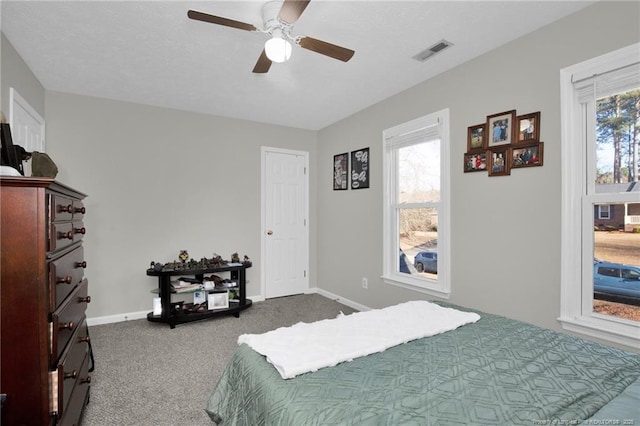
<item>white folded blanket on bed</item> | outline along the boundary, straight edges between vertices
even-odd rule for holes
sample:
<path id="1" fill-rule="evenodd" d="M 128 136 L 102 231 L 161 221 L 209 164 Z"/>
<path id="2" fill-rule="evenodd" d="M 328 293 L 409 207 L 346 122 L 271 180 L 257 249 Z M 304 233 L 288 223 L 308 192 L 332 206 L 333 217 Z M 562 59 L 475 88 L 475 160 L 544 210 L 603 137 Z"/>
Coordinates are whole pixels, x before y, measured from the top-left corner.
<path id="1" fill-rule="evenodd" d="M 285 327 L 261 334 L 244 334 L 238 337 L 238 344 L 245 343 L 262 355 L 273 365 L 284 379 L 292 378 L 298 375 L 378 352 L 409 341 L 442 333 L 479 320 L 480 315 L 470 312 L 464 312 L 425 301 L 412 301 L 384 308 L 345 315 L 341 314 L 336 318 L 310 323 L 301 322 L 289 327 Z"/>

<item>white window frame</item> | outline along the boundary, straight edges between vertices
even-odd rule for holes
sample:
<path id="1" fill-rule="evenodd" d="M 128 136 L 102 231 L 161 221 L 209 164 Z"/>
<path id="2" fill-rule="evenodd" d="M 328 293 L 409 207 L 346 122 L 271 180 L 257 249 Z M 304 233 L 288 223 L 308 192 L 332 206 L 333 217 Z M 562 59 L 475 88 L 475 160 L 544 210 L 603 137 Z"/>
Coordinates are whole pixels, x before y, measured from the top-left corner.
<path id="1" fill-rule="evenodd" d="M 604 220 L 608 220 L 611 218 L 610 213 L 610 205 L 608 204 L 604 204 L 602 205 L 598 205 L 598 218 Z"/>
<path id="2" fill-rule="evenodd" d="M 451 291 L 450 274 L 450 149 L 449 124 L 449 109 L 444 109 L 436 112 L 387 129 L 383 131 L 383 180 L 384 184 L 383 197 L 383 274 L 382 278 L 385 283 L 448 299 Z M 438 270 L 437 279 L 422 278 L 398 272 L 397 268 L 399 253 L 397 193 L 399 175 L 397 168 L 398 163 L 397 154 L 400 147 L 392 143 L 405 135 L 420 131 L 424 129 L 430 129 L 430 133 L 437 129 L 437 137 L 440 141 L 440 200 L 436 203 L 427 203 L 423 206 L 417 205 L 412 207 L 435 207 L 438 211 Z"/>
<path id="3" fill-rule="evenodd" d="M 635 348 L 640 344 L 640 322 L 593 313 L 593 262 L 586 258 L 593 255 L 593 204 L 610 203 L 637 202 L 637 194 L 624 193 L 614 194 L 595 193 L 595 149 L 586 149 L 590 146 L 595 146 L 595 99 L 587 103 L 581 102 L 574 83 L 591 78 L 598 78 L 609 72 L 622 69 L 639 61 L 640 42 L 587 61 L 560 70 L 561 96 L 561 148 L 562 170 L 561 243 L 561 311 L 558 319 L 566 330 Z"/>

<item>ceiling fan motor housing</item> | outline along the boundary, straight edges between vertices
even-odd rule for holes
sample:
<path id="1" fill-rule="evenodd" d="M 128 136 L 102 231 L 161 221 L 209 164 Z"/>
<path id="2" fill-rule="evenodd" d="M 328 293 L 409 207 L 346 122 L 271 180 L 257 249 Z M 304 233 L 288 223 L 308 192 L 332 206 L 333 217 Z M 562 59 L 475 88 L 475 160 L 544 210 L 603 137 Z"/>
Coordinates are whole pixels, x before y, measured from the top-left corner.
<path id="1" fill-rule="evenodd" d="M 272 62 L 283 62 L 289 59 L 291 52 L 291 43 L 295 43 L 302 48 L 345 62 L 349 61 L 355 52 L 350 49 L 307 36 L 292 36 L 291 32 L 294 24 L 302 14 L 311 0 L 281 0 L 267 2 L 263 7 L 262 12 L 264 28 L 260 28 L 250 24 L 232 19 L 192 10 L 187 13 L 188 18 L 213 24 L 234 28 L 241 30 L 269 34 L 272 38 L 266 44 L 252 72 L 261 74 L 268 72 Z"/>
<path id="2" fill-rule="evenodd" d="M 262 13 L 265 30 L 270 34 L 277 28 L 283 28 L 287 26 L 287 24 L 281 21 L 278 17 L 280 11 L 282 7 L 282 1 L 270 1 L 263 6 Z"/>

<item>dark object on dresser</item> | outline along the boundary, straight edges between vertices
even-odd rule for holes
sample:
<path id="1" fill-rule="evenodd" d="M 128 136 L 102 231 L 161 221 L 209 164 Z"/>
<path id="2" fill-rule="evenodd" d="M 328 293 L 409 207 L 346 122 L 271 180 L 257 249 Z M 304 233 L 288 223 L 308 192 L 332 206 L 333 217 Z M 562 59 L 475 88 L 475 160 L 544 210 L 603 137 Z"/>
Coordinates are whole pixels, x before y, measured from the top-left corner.
<path id="1" fill-rule="evenodd" d="M 20 154 L 19 150 L 21 149 L 26 152 L 21 146 L 13 145 L 10 127 L 10 125 L 6 123 L 0 123 L 0 164 L 15 168 L 22 175 L 24 175 L 21 158 L 19 158 Z"/>
<path id="2" fill-rule="evenodd" d="M 65 425 L 78 424 L 83 410 L 89 399 L 90 379 L 89 371 L 93 366 L 85 314 L 87 303 L 91 302 L 87 292 L 88 283 L 84 275 L 85 262 L 82 241 L 85 231 L 83 220 L 85 209 L 82 201 L 85 195 L 51 179 L 24 177 L 1 177 L 0 182 L 1 274 L 0 325 L 1 343 L 0 352 L 0 392 L 7 395 L 1 410 L 1 423 L 9 425 Z"/>
<path id="3" fill-rule="evenodd" d="M 54 178 L 57 176 L 58 170 L 57 165 L 53 161 L 46 153 L 42 153 L 35 151 L 32 154 L 32 176 L 37 177 L 45 177 Z"/>

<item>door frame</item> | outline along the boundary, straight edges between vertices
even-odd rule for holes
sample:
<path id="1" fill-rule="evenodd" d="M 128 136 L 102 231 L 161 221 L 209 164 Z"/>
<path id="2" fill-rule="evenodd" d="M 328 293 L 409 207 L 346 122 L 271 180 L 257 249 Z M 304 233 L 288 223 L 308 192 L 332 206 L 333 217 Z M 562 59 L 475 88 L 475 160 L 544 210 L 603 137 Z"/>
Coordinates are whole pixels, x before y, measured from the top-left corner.
<path id="1" fill-rule="evenodd" d="M 302 156 L 304 159 L 304 186 L 305 198 L 304 203 L 305 225 L 302 248 L 304 246 L 304 252 L 301 257 L 302 266 L 306 272 L 304 277 L 305 283 L 305 292 L 309 291 L 309 248 L 310 250 L 309 234 L 310 223 L 309 218 L 309 152 L 305 151 L 294 150 L 263 146 L 261 148 L 261 220 L 260 224 L 261 240 L 261 257 L 260 261 L 261 277 L 260 291 L 262 300 L 266 299 L 266 288 L 267 282 L 266 263 L 267 237 L 266 212 L 266 157 L 268 152 L 283 154 Z"/>

